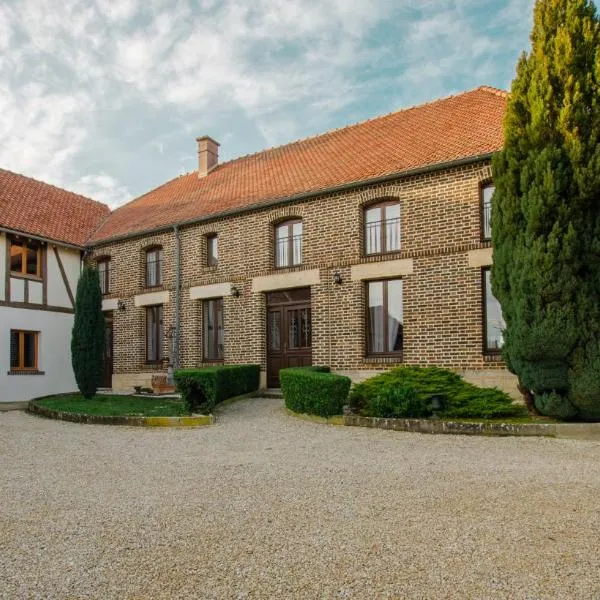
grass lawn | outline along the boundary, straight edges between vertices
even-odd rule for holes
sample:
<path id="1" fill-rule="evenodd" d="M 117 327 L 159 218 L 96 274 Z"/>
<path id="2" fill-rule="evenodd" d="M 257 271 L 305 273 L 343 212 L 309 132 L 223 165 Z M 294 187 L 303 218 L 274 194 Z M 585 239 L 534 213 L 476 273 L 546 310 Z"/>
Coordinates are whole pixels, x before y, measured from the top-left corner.
<path id="1" fill-rule="evenodd" d="M 160 398 L 146 397 L 98 395 L 89 400 L 84 399 L 80 394 L 67 394 L 38 400 L 39 404 L 52 410 L 92 415 L 117 416 L 184 416 L 188 415 L 182 400 L 173 398 Z"/>

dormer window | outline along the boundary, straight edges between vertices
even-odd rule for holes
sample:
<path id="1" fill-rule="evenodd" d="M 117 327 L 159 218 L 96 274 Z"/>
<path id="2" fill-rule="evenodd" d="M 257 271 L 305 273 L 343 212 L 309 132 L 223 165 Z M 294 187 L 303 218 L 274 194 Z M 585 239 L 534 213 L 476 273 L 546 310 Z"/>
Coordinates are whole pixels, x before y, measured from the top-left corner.
<path id="1" fill-rule="evenodd" d="M 10 245 L 10 270 L 13 275 L 23 275 L 37 277 L 41 277 L 41 246 L 38 242 L 31 241 L 11 240 Z"/>
<path id="2" fill-rule="evenodd" d="M 398 201 L 394 200 L 372 205 L 365 209 L 365 253 L 369 255 L 386 253 L 400 250 L 400 205 Z"/>
<path id="3" fill-rule="evenodd" d="M 302 239 L 303 227 L 301 219 L 294 219 L 278 224 L 275 228 L 275 263 L 276 267 L 287 267 L 296 266 L 302 264 Z"/>
<path id="4" fill-rule="evenodd" d="M 218 238 L 217 234 L 211 234 L 206 237 L 206 246 L 207 266 L 218 266 Z"/>
<path id="5" fill-rule="evenodd" d="M 162 285 L 162 266 L 163 252 L 162 247 L 155 247 L 146 251 L 146 287 L 154 287 Z"/>

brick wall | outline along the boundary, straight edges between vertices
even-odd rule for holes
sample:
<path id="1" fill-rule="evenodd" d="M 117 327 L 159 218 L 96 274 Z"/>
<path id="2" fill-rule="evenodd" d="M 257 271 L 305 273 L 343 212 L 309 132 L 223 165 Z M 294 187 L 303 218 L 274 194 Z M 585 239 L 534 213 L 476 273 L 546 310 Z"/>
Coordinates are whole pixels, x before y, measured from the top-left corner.
<path id="1" fill-rule="evenodd" d="M 266 368 L 266 310 L 264 294 L 251 291 L 253 277 L 319 268 L 321 282 L 311 287 L 313 364 L 328 364 L 335 370 L 351 373 L 355 377 L 396 364 L 398 359 L 365 359 L 365 282 L 351 280 L 351 265 L 397 259 L 413 259 L 413 273 L 404 277 L 404 350 L 402 360 L 409 364 L 433 364 L 472 374 L 480 372 L 482 381 L 494 381 L 493 372 L 506 379 L 503 363 L 482 354 L 482 299 L 481 268 L 469 267 L 468 252 L 490 245 L 481 241 L 480 184 L 490 178 L 490 166 L 482 163 L 398 180 L 390 184 L 364 187 L 355 191 L 325 196 L 285 206 L 260 210 L 181 228 L 182 268 L 180 362 L 183 367 L 202 365 L 202 300 L 190 300 L 189 287 L 232 282 L 241 292 L 240 297 L 224 296 L 225 361 L 231 363 L 257 363 Z M 111 256 L 111 297 L 125 300 L 126 310 L 114 314 L 114 366 L 116 375 L 148 373 L 159 367 L 145 365 L 145 309 L 134 306 L 134 296 L 144 293 L 144 249 L 152 245 L 164 246 L 163 289 L 171 291 L 170 302 L 164 306 L 165 334 L 174 321 L 174 283 L 175 235 L 171 232 L 111 243 L 96 247 L 95 254 Z M 363 250 L 364 207 L 380 198 L 398 198 L 401 206 L 401 251 L 383 256 L 365 257 Z M 273 224 L 294 216 L 303 219 L 303 266 L 289 269 L 274 269 Z M 219 265 L 206 266 L 206 235 L 218 233 Z M 342 286 L 332 283 L 336 270 L 342 276 Z"/>

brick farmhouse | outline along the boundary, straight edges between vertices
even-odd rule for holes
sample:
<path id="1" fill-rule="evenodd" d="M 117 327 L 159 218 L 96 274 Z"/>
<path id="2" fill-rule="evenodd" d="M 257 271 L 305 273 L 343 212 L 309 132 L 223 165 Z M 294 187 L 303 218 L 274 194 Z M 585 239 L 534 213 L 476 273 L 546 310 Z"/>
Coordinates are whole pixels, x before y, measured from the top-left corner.
<path id="1" fill-rule="evenodd" d="M 102 275 L 109 358 L 104 385 L 118 390 L 151 385 L 153 375 L 165 374 L 168 363 L 181 368 L 221 363 L 259 363 L 264 386 L 277 386 L 280 367 L 318 363 L 357 380 L 395 365 L 436 365 L 456 370 L 475 383 L 516 392 L 515 380 L 501 360 L 503 318 L 489 286 L 489 268 L 492 262 L 489 219 L 493 189 L 490 165 L 492 155 L 502 147 L 506 92 L 482 86 L 474 90 L 223 163 L 218 160 L 219 144 L 208 136 L 198 138 L 198 170 L 176 178 L 112 212 L 87 242 Z"/>

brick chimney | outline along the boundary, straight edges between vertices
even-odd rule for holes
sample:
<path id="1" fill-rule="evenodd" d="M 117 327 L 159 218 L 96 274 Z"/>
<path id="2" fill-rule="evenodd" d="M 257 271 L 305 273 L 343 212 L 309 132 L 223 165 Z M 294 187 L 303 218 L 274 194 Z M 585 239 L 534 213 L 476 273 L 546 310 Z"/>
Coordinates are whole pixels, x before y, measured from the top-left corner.
<path id="1" fill-rule="evenodd" d="M 203 136 L 196 139 L 198 146 L 198 155 L 199 163 L 198 176 L 202 178 L 208 175 L 209 172 L 217 166 L 218 162 L 218 149 L 220 144 L 210 137 L 208 136 Z"/>

